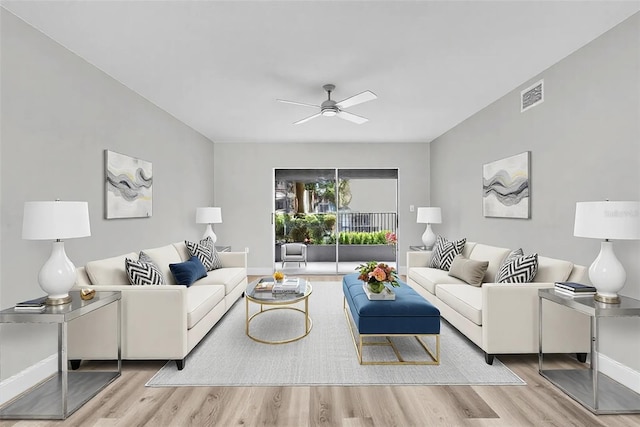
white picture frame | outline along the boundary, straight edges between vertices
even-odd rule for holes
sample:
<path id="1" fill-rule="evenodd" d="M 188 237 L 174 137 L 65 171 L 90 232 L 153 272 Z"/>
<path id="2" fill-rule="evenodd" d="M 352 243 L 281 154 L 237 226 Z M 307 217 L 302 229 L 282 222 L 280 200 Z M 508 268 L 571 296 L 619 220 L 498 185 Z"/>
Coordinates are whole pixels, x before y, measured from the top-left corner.
<path id="1" fill-rule="evenodd" d="M 112 151 L 105 150 L 105 219 L 130 218 L 142 218 L 151 217 L 153 212 L 153 185 L 152 163 L 147 161 L 132 157 Z"/>
<path id="2" fill-rule="evenodd" d="M 530 152 L 529 151 L 491 162 L 483 165 L 483 216 L 488 217 L 515 218 L 530 219 Z"/>

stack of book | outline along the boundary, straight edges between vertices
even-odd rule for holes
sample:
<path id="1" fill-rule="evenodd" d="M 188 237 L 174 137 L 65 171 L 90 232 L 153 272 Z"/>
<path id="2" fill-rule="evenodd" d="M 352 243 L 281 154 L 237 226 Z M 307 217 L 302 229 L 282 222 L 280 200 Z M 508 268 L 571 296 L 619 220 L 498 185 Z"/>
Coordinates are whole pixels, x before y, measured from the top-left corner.
<path id="1" fill-rule="evenodd" d="M 284 294 L 289 293 L 302 293 L 301 285 L 305 282 L 296 278 L 292 278 L 290 279 L 286 279 L 280 282 L 276 282 L 273 286 L 272 292 L 275 294 L 284 293 Z"/>
<path id="2" fill-rule="evenodd" d="M 267 292 L 271 293 L 275 282 L 272 280 L 270 281 L 263 279 L 255 286 L 255 292 Z"/>
<path id="3" fill-rule="evenodd" d="M 564 294 L 572 296 L 592 296 L 596 294 L 596 289 L 595 287 L 574 282 L 555 282 L 555 290 Z"/>
<path id="4" fill-rule="evenodd" d="M 47 297 L 43 297 L 31 300 L 20 302 L 15 305 L 14 310 L 19 311 L 40 312 L 45 310 L 45 301 Z"/>

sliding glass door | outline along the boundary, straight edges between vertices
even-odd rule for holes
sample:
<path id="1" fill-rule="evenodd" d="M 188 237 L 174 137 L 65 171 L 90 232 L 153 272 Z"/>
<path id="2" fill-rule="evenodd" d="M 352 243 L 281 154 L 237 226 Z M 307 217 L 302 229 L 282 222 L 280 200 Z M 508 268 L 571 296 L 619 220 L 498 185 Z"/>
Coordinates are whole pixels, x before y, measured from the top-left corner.
<path id="1" fill-rule="evenodd" d="M 374 260 L 397 266 L 397 252 L 395 243 L 397 234 L 397 169 L 274 169 L 274 269 L 283 270 L 291 274 L 319 274 L 352 273 L 359 263 Z M 305 245 L 305 262 L 290 262 L 282 257 L 283 248 L 295 248 L 289 243 L 301 243 Z"/>
<path id="2" fill-rule="evenodd" d="M 354 272 L 355 267 L 361 263 L 374 260 L 397 267 L 397 197 L 398 173 L 397 169 L 337 169 L 337 179 L 339 184 L 338 211 L 337 221 L 338 227 L 337 264 L 338 273 L 343 274 Z"/>

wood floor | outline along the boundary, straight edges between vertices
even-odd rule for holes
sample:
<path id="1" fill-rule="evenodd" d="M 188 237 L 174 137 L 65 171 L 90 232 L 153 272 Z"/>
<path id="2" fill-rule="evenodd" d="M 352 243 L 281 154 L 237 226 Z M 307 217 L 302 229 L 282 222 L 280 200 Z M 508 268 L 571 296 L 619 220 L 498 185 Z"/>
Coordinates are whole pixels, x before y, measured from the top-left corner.
<path id="1" fill-rule="evenodd" d="M 469 426 L 482 427 L 555 426 L 561 427 L 572 426 L 640 427 L 640 415 L 594 415 L 566 396 L 538 374 L 537 357 L 533 355 L 518 356 L 498 356 L 503 362 L 526 382 L 526 386 L 371 386 L 227 387 L 178 387 L 150 388 L 143 386 L 163 365 L 164 361 L 124 361 L 122 376 L 65 421 L 1 421 L 0 427 L 17 426 L 221 426 L 257 426 L 262 425 L 285 426 Z M 578 363 L 565 356 L 545 357 L 545 365 L 548 360 L 557 366 Z M 336 276 L 312 276 L 311 280 L 339 280 Z"/>

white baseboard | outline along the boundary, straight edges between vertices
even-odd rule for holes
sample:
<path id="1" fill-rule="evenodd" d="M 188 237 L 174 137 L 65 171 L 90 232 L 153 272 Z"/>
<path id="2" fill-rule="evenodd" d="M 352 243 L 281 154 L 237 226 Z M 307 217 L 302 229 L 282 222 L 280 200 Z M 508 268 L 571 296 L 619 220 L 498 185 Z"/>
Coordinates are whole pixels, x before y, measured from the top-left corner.
<path id="1" fill-rule="evenodd" d="M 602 354 L 599 354 L 598 363 L 599 371 L 608 376 L 632 390 L 640 394 L 640 372 L 636 371 L 631 368 L 616 361 Z"/>
<path id="2" fill-rule="evenodd" d="M 57 372 L 58 368 L 57 352 L 50 356 L 42 360 L 20 372 L 0 382 L 0 405 L 4 404 L 50 376 Z"/>

